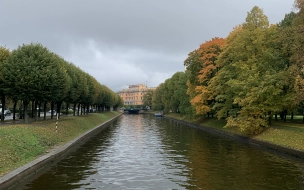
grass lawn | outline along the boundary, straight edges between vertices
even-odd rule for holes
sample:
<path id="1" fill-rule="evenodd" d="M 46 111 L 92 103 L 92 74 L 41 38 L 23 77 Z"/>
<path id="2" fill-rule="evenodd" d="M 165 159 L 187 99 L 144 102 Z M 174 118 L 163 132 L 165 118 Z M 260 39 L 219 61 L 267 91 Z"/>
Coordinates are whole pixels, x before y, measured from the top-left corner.
<path id="1" fill-rule="evenodd" d="M 256 136 L 251 137 L 251 138 L 259 140 L 286 147 L 292 148 L 298 150 L 304 151 L 304 124 L 302 121 L 302 116 L 294 117 L 295 118 L 292 122 L 288 119 L 286 123 L 280 120 L 276 121 L 273 120 L 272 125 L 261 134 Z M 165 116 L 190 122 L 204 126 L 218 129 L 237 134 L 242 135 L 238 129 L 234 128 L 224 128 L 226 121 L 224 120 L 218 120 L 217 118 L 213 118 L 189 119 L 184 117 L 179 114 L 171 113 Z"/>
<path id="2" fill-rule="evenodd" d="M 304 123 L 296 122 L 287 122 L 285 123 L 281 121 L 275 121 L 272 126 L 263 133 L 259 135 L 254 137 L 256 139 L 269 142 L 275 144 L 295 149 L 299 150 L 304 151 Z"/>
<path id="3" fill-rule="evenodd" d="M 27 124 L 20 124 L 4 125 L 0 126 L 0 177 L 11 171 L 30 162 L 46 152 L 48 150 L 55 146 L 61 145 L 65 144 L 80 135 L 106 121 L 120 114 L 119 112 L 105 112 L 103 113 L 97 113 L 74 117 L 63 117 L 59 119 L 57 133 L 56 130 L 56 119 L 50 120 L 37 121 Z"/>

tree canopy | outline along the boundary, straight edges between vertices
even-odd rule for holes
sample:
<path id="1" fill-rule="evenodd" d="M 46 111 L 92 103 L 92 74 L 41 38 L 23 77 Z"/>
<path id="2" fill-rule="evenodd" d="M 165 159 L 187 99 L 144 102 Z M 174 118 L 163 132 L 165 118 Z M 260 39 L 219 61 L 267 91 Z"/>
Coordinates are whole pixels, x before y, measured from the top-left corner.
<path id="1" fill-rule="evenodd" d="M 303 69 L 304 58 L 303 53 L 304 45 L 304 34 L 303 30 L 304 22 L 304 0 L 296 0 L 295 5 L 298 11 L 286 14 L 284 19 L 280 22 L 276 24 L 270 24 L 267 17 L 259 7 L 255 6 L 248 12 L 244 23 L 237 25 L 225 39 L 221 38 L 214 38 L 200 45 L 200 47 L 190 52 L 184 63 L 186 70 L 184 74 L 177 73 L 157 87 L 153 96 L 153 107 L 164 110 L 165 112 L 178 110 L 181 111 L 181 98 L 189 110 L 195 110 L 195 117 L 203 117 L 204 115 L 215 114 L 220 119 L 224 118 L 228 121 L 226 127 L 237 127 L 244 133 L 250 135 L 258 134 L 265 130 L 271 123 L 273 116 L 279 114 L 281 117 L 286 119 L 286 113 L 296 111 L 301 107 L 304 116 L 304 74 Z M 187 101 L 192 104 L 187 105 Z"/>
<path id="2" fill-rule="evenodd" d="M 1 84 L 0 92 L 2 97 L 6 96 L 10 97 L 16 101 L 19 100 L 24 103 L 24 114 L 27 115 L 27 106 L 29 102 L 49 102 L 57 105 L 57 110 L 59 113 L 62 102 L 82 105 L 83 110 L 87 110 L 89 106 L 96 106 L 100 108 L 103 106 L 107 106 L 107 110 L 114 106 L 117 107 L 122 105 L 122 100 L 118 95 L 104 85 L 99 84 L 95 78 L 68 62 L 58 55 L 50 51 L 45 47 L 38 43 L 30 43 L 32 44 L 23 45 L 12 51 L 11 53 L 4 48 L 0 48 L 0 59 L 1 69 L 0 80 Z M 27 122 L 27 117 L 25 117 L 25 122 Z M 106 99 L 110 99 L 107 103 Z"/>

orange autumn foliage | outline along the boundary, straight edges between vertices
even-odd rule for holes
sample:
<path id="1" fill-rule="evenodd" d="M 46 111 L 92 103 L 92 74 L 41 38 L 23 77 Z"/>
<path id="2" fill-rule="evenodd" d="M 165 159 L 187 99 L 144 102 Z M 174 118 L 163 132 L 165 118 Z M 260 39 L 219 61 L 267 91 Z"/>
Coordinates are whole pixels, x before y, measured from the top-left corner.
<path id="1" fill-rule="evenodd" d="M 225 43 L 225 40 L 222 38 L 214 38 L 210 41 L 206 41 L 205 43 L 201 44 L 199 49 L 198 51 L 201 56 L 200 58 L 201 62 L 202 60 L 203 66 L 199 73 L 200 73 L 198 77 L 201 83 L 205 83 L 204 82 L 212 77 L 213 77 L 214 71 L 216 69 L 216 65 L 215 62 L 217 58 L 217 57 L 222 51 L 222 49 Z"/>
<path id="2" fill-rule="evenodd" d="M 217 61 L 217 57 L 222 51 L 223 46 L 224 47 L 225 43 L 225 39 L 221 38 L 213 38 L 213 39 L 202 44 L 201 44 L 199 50 L 198 48 L 198 53 L 200 56 L 200 60 L 202 64 L 202 67 L 198 74 L 197 78 L 200 84 L 200 85 L 195 87 L 195 92 L 196 96 L 191 100 L 192 107 L 193 105 L 195 109 L 197 114 L 205 114 L 211 111 L 211 107 L 210 100 L 212 99 L 210 91 L 208 89 L 208 83 L 212 77 L 214 77 L 215 74 L 217 70 L 216 59 Z M 192 89 L 193 91 L 193 86 Z"/>

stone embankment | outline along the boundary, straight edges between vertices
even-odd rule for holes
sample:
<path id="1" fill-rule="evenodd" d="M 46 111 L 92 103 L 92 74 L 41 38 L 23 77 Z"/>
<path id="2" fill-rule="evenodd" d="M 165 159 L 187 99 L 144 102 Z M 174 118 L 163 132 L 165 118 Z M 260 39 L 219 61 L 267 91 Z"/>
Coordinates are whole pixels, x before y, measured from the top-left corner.
<path id="1" fill-rule="evenodd" d="M 27 164 L 15 170 L 0 178 L 0 189 L 11 189 L 17 186 L 27 180 L 28 178 L 33 177 L 41 171 L 48 168 L 48 167 L 64 158 L 68 153 L 77 148 L 86 142 L 101 131 L 113 123 L 121 114 L 101 124 L 74 139 L 68 143 L 62 146 L 59 146 L 53 149 L 46 154 Z"/>
<path id="2" fill-rule="evenodd" d="M 304 159 L 304 152 L 302 151 L 286 147 L 270 143 L 254 139 L 244 136 L 236 134 L 231 133 L 223 130 L 215 129 L 217 128 L 205 127 L 206 126 L 196 124 L 170 117 L 171 116 L 163 116 L 169 119 L 174 120 L 178 122 L 183 123 L 189 126 L 197 128 L 205 132 L 216 135 L 219 135 L 229 139 L 235 140 L 254 145 L 264 148 L 270 151 L 274 151 L 274 153 L 283 154 L 299 158 Z"/>

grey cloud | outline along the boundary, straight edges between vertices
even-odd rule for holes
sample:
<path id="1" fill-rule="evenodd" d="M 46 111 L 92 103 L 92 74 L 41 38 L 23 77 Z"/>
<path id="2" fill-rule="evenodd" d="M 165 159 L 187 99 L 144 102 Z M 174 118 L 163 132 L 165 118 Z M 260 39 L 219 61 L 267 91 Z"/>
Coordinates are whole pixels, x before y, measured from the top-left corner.
<path id="1" fill-rule="evenodd" d="M 0 40 L 0 45 L 13 49 L 24 43 L 39 42 L 67 60 L 72 62 L 92 75 L 102 83 L 115 90 L 133 83 L 140 83 L 147 81 L 153 86 L 162 82 L 176 72 L 183 70 L 183 63 L 189 52 L 199 47 L 201 43 L 214 37 L 226 37 L 234 26 L 244 22 L 248 11 L 255 5 L 263 8 L 271 23 L 276 23 L 283 19 L 285 14 L 292 10 L 293 0 L 254 0 L 250 1 L 238 0 L 227 1 L 223 0 L 194 0 L 190 1 L 182 0 L 168 0 L 164 1 L 146 0 L 52 0 L 25 0 L 0 0 L 0 29 L 2 36 Z"/>

